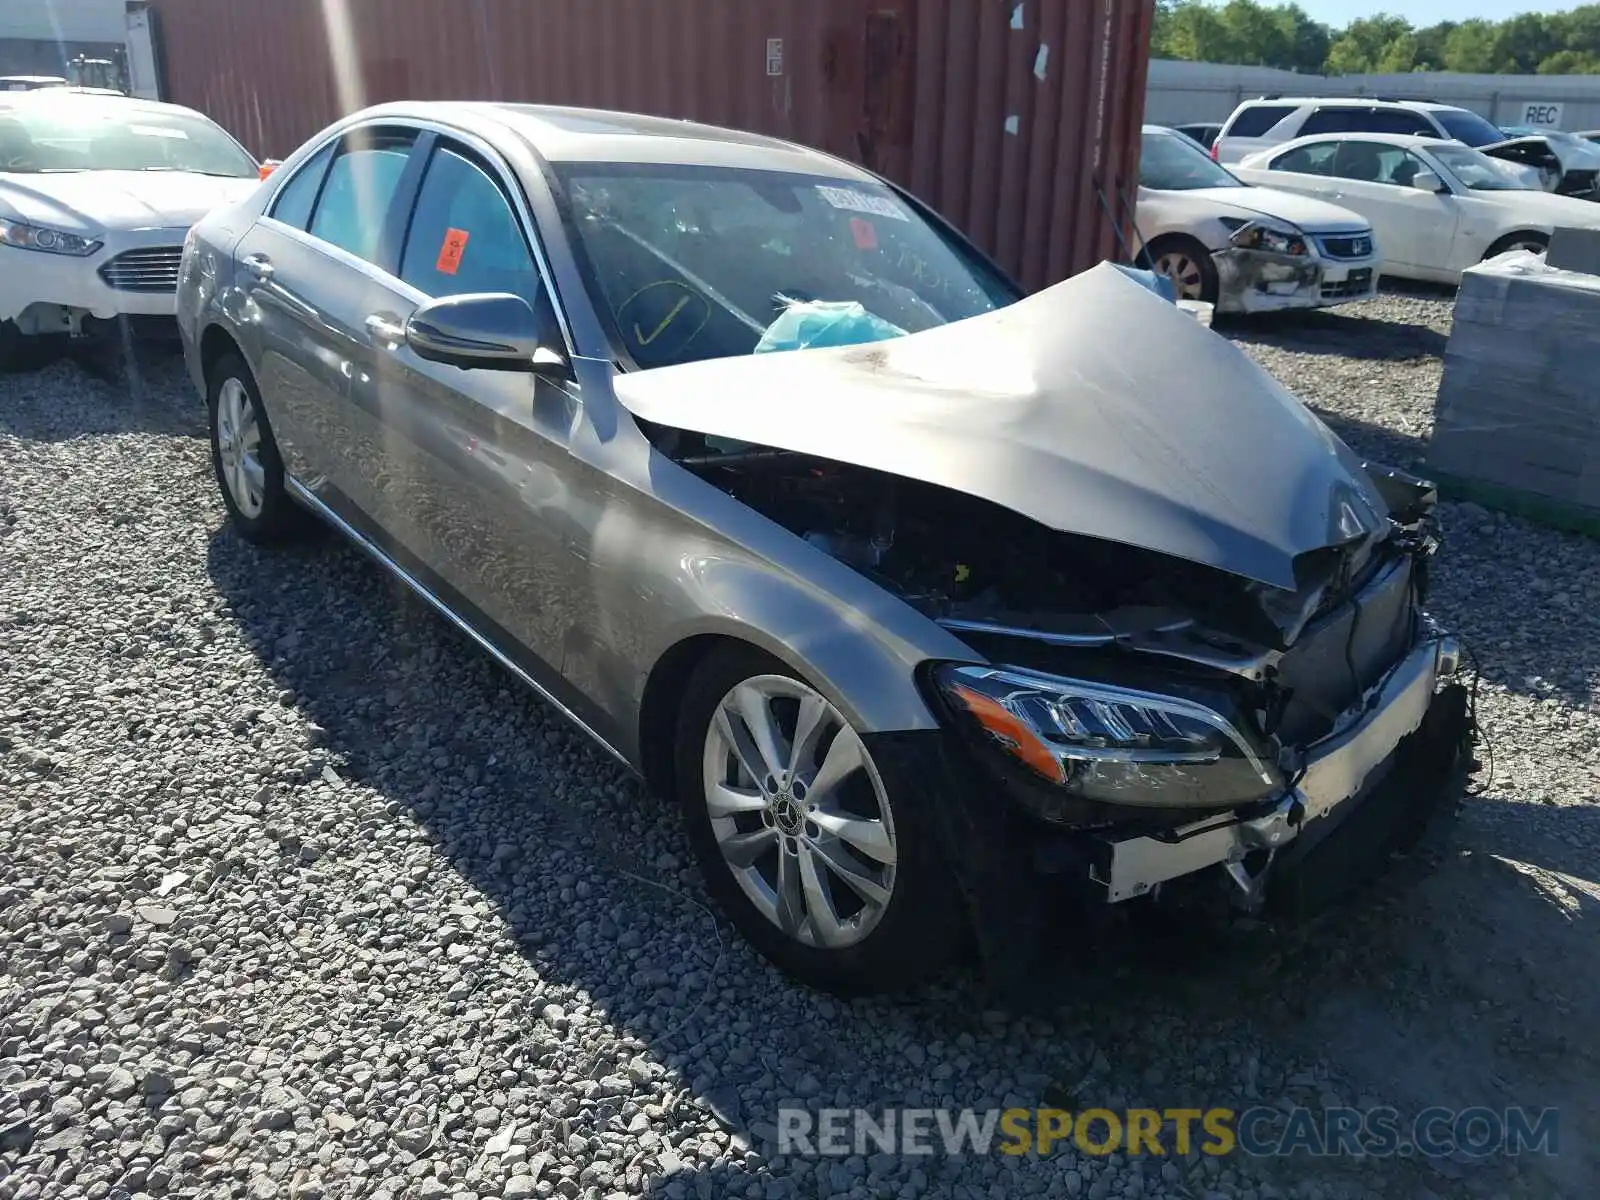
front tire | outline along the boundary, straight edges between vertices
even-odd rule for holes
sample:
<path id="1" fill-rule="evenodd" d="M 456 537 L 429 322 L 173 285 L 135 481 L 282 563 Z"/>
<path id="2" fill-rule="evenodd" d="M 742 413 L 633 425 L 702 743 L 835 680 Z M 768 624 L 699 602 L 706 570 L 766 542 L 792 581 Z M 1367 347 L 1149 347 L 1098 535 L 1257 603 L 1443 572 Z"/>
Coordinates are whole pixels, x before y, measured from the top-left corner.
<path id="1" fill-rule="evenodd" d="M 1154 239 L 1145 252 L 1151 270 L 1172 279 L 1180 298 L 1217 304 L 1219 290 L 1219 277 L 1211 255 L 1199 241 L 1185 236 L 1171 235 Z"/>
<path id="2" fill-rule="evenodd" d="M 890 992 L 912 987 L 946 965 L 960 944 L 964 926 L 957 887 L 937 848 L 931 817 L 912 795 L 893 795 L 865 743 L 833 704 L 779 661 L 749 647 L 731 647 L 711 655 L 691 677 L 679 716 L 675 775 L 689 838 L 710 892 L 733 922 L 762 955 L 800 983 L 839 995 Z"/>
<path id="3" fill-rule="evenodd" d="M 265 414 L 256 382 L 243 360 L 233 353 L 220 357 L 208 374 L 208 405 L 213 467 L 227 512 L 234 527 L 245 540 L 260 544 L 283 541 L 303 531 L 306 517 L 287 494 L 282 461 Z"/>
<path id="4" fill-rule="evenodd" d="M 1524 231 L 1510 234 L 1498 240 L 1485 252 L 1484 261 L 1513 250 L 1521 249 L 1537 255 L 1544 255 L 1548 249 L 1549 237 L 1541 232 L 1535 231 Z"/>

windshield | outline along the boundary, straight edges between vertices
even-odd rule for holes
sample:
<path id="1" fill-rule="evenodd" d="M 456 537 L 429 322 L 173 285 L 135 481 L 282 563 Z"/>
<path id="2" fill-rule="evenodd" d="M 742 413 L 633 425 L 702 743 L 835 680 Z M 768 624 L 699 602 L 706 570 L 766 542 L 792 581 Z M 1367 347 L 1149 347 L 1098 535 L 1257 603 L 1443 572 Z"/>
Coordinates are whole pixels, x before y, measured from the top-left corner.
<path id="1" fill-rule="evenodd" d="M 989 312 L 1021 298 L 1015 287 L 955 238 L 948 237 L 883 185 L 790 173 L 678 165 L 582 162 L 556 165 L 566 221 L 591 298 L 611 329 L 618 355 L 646 368 L 752 353 L 793 300 L 860 305 L 858 325 L 911 333 Z"/>
<path id="2" fill-rule="evenodd" d="M 1140 165 L 1140 185 L 1149 189 L 1178 191 L 1217 187 L 1241 187 L 1246 186 L 1191 142 L 1182 137 L 1164 133 L 1146 132 L 1142 135 Z"/>
<path id="3" fill-rule="evenodd" d="M 219 126 L 197 115 L 177 111 L 145 108 L 120 99 L 99 101 L 75 95 L 55 103 L 21 103 L 0 107 L 0 171 L 19 173 L 108 170 L 187 172 L 241 178 L 255 177 L 259 171 L 253 161 Z"/>
<path id="4" fill-rule="evenodd" d="M 1450 145 L 1432 145 L 1429 150 L 1461 183 L 1470 189 L 1484 191 L 1519 190 L 1540 190 L 1537 184 L 1528 182 L 1518 174 L 1507 170 L 1505 165 L 1475 150 Z"/>
<path id="5" fill-rule="evenodd" d="M 1479 147 L 1505 140 L 1505 135 L 1499 129 L 1482 117 L 1467 110 L 1451 109 L 1437 109 L 1430 112 L 1450 137 L 1471 147 Z"/>

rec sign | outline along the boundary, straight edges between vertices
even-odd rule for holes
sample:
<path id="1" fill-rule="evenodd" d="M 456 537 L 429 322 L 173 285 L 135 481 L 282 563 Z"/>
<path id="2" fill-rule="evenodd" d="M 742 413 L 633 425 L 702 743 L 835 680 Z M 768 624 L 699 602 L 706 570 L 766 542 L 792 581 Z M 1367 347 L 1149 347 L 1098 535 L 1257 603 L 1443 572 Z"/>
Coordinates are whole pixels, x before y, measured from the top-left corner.
<path id="1" fill-rule="evenodd" d="M 1562 123 L 1563 107 L 1561 103 L 1526 102 L 1518 105 L 1516 111 L 1518 119 L 1513 123 L 1541 129 L 1559 129 Z"/>

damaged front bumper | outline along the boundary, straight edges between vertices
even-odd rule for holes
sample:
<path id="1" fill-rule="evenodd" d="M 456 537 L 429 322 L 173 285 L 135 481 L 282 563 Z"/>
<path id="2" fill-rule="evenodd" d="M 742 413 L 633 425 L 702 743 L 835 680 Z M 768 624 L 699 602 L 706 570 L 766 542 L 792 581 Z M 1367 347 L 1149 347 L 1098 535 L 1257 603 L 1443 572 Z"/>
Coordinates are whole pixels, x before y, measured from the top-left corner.
<path id="1" fill-rule="evenodd" d="M 1063 969 L 1062 953 L 1090 947 L 1130 901 L 1190 897 L 1266 915 L 1302 916 L 1325 910 L 1406 848 L 1457 790 L 1471 753 L 1472 727 L 1455 639 L 1431 628 L 1323 739 L 1311 745 L 1286 788 L 1257 804 L 1174 827 L 1156 828 L 1129 809 L 1128 821 L 1082 830 L 1056 828 L 1009 797 L 992 769 L 958 739 L 936 732 L 866 735 L 874 758 L 892 788 L 920 797 L 967 904 L 987 978 L 1000 991 L 1028 990 Z"/>
<path id="2" fill-rule="evenodd" d="M 1332 734 L 1308 748 L 1298 781 L 1264 811 L 1223 814 L 1159 835 L 1101 839 L 1102 856 L 1092 872 L 1112 903 L 1151 893 L 1166 882 L 1213 867 L 1225 868 L 1246 908 L 1260 908 L 1275 859 L 1324 821 L 1333 825 L 1375 791 L 1395 767 L 1402 742 L 1422 728 L 1437 698 L 1451 683 L 1459 667 L 1460 651 L 1453 637 L 1438 634 L 1419 643 L 1384 680 L 1368 692 Z"/>
<path id="3" fill-rule="evenodd" d="M 1218 313 L 1253 313 L 1324 307 L 1369 298 L 1376 293 L 1380 266 L 1376 257 L 1356 260 L 1339 260 L 1230 246 L 1212 253 L 1218 277 Z"/>

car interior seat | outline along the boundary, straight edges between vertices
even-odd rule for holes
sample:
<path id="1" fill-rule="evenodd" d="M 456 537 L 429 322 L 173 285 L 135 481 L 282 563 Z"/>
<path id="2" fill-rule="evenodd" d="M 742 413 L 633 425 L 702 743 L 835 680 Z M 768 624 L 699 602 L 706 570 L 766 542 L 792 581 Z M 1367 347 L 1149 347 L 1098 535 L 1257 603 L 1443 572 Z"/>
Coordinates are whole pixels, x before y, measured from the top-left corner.
<path id="1" fill-rule="evenodd" d="M 8 166 L 16 168 L 36 168 L 40 165 L 38 148 L 25 126 L 15 119 L 0 119 L 0 169 Z"/>
<path id="2" fill-rule="evenodd" d="M 1338 174 L 1343 177 L 1359 181 L 1380 182 L 1383 178 L 1383 163 L 1379 146 L 1368 143 L 1347 143 L 1342 149 Z"/>

